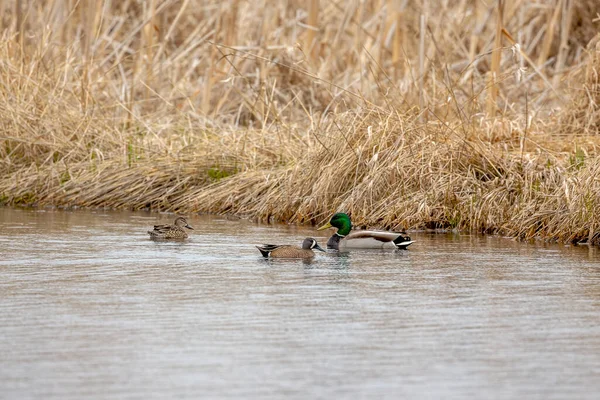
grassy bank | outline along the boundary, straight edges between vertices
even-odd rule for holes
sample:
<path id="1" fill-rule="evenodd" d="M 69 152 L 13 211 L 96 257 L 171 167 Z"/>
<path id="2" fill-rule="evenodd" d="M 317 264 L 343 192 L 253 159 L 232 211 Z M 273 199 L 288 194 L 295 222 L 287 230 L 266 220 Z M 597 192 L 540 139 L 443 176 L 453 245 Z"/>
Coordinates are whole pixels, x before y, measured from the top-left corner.
<path id="1" fill-rule="evenodd" d="M 596 23 L 592 19 L 595 2 L 554 0 L 489 2 L 459 1 L 411 3 L 404 7 L 396 1 L 341 2 L 317 1 L 265 1 L 266 8 L 245 1 L 136 1 L 110 2 L 105 0 L 26 2 L 4 2 L 1 10 L 0 72 L 0 201 L 5 204 L 52 205 L 233 213 L 263 220 L 321 223 L 335 210 L 349 211 L 357 224 L 398 229 L 452 228 L 568 242 L 600 242 L 599 77 L 600 56 Z"/>

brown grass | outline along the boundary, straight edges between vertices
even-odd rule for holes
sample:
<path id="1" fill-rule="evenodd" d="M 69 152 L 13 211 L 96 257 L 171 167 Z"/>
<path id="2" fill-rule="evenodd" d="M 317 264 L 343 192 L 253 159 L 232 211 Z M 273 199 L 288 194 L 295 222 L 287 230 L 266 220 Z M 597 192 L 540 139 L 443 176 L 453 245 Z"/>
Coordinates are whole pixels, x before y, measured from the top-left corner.
<path id="1" fill-rule="evenodd" d="M 17 0 L 0 4 L 0 200 L 4 203 L 233 213 L 264 220 L 319 223 L 335 210 L 350 212 L 356 224 L 393 228 L 452 228 L 547 240 L 600 242 L 600 192 L 598 151 L 600 122 L 598 107 L 600 55 L 592 14 L 596 2 L 558 0 L 483 2 L 457 0 L 445 2 L 393 2 L 265 1 L 264 6 L 242 1 L 137 1 L 109 2 L 101 0 L 25 2 Z"/>

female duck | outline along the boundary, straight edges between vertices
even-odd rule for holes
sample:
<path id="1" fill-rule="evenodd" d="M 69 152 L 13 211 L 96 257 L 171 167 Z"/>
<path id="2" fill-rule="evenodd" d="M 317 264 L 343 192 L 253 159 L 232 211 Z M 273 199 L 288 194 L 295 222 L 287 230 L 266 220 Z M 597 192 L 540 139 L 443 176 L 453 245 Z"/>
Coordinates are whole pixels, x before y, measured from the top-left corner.
<path id="1" fill-rule="evenodd" d="M 188 223 L 186 219 L 182 217 L 175 218 L 174 225 L 165 224 L 167 225 L 154 225 L 154 229 L 148 232 L 151 238 L 156 239 L 184 239 L 188 237 L 187 232 L 183 229 L 185 228 L 193 230 L 193 229 Z"/>
<path id="2" fill-rule="evenodd" d="M 275 245 L 267 244 L 260 246 L 256 246 L 264 257 L 281 258 L 311 258 L 315 256 L 313 249 L 324 251 L 313 238 L 305 238 L 301 248 L 296 246 L 286 245 Z"/>
<path id="3" fill-rule="evenodd" d="M 333 227 L 338 228 L 337 232 L 332 235 L 327 243 L 327 248 L 339 250 L 352 249 L 380 249 L 384 248 L 397 249 L 406 249 L 410 244 L 414 243 L 409 236 L 405 236 L 400 233 L 385 231 L 379 231 L 361 230 L 350 233 L 352 227 L 350 217 L 344 213 L 335 213 L 328 223 L 317 229 L 321 230 Z"/>

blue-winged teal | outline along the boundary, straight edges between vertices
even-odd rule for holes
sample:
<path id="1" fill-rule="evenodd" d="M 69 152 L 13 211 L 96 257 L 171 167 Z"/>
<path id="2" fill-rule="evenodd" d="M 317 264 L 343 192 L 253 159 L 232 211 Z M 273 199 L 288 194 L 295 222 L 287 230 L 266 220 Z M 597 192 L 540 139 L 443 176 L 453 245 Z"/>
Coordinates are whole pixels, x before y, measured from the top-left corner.
<path id="1" fill-rule="evenodd" d="M 154 225 L 154 229 L 148 232 L 151 238 L 156 239 L 184 239 L 188 237 L 187 232 L 183 229 L 185 228 L 193 230 L 193 229 L 188 223 L 186 219 L 182 217 L 175 218 L 174 225 L 165 224 L 167 225 Z"/>
<path id="2" fill-rule="evenodd" d="M 330 237 L 327 243 L 328 248 L 340 250 L 351 249 L 380 249 L 384 248 L 397 249 L 406 249 L 410 244 L 414 243 L 409 236 L 405 236 L 400 233 L 384 231 L 378 231 L 360 230 L 350 233 L 352 227 L 350 217 L 344 213 L 335 213 L 328 223 L 317 229 L 321 230 L 333 227 L 338 228 L 337 232 Z"/>
<path id="3" fill-rule="evenodd" d="M 260 246 L 256 246 L 264 257 L 281 258 L 311 258 L 315 256 L 313 249 L 324 251 L 313 238 L 305 238 L 301 248 L 296 246 L 286 245 L 275 245 L 267 244 Z"/>

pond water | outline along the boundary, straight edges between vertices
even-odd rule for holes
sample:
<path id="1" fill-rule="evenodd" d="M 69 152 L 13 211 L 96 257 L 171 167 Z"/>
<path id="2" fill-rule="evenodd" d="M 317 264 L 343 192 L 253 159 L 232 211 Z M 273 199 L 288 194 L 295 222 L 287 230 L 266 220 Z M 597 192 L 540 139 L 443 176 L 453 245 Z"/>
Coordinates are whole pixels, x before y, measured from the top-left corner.
<path id="1" fill-rule="evenodd" d="M 191 216 L 187 219 L 195 229 L 187 242 L 152 242 L 145 232 L 155 223 L 171 223 L 174 215 L 145 213 L 0 209 L 0 399 L 261 398 L 379 398 L 596 399 L 600 390 L 600 251 L 596 248 L 520 243 L 505 238 L 449 234 L 410 233 L 417 242 L 407 251 L 358 251 L 346 254 L 318 253 L 313 261 L 263 259 L 254 245 L 266 242 L 299 244 L 304 237 L 313 236 L 324 246 L 327 234 L 310 227 L 268 226 L 216 216 Z"/>

